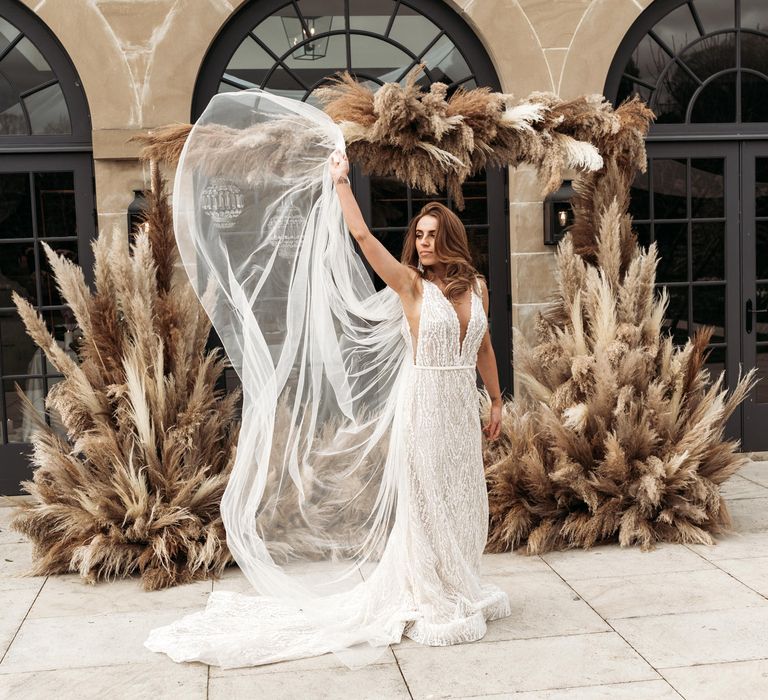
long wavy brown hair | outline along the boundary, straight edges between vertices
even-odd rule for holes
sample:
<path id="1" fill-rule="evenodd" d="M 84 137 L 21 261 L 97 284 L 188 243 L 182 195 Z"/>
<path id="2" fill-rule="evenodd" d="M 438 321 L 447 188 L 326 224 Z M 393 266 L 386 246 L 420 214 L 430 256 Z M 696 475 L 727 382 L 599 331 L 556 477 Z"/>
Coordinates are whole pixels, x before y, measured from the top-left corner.
<path id="1" fill-rule="evenodd" d="M 451 301 L 456 302 L 475 282 L 476 278 L 484 278 L 473 265 L 465 227 L 457 215 L 444 205 L 438 202 L 428 202 L 410 222 L 405 237 L 401 259 L 402 263 L 418 270 L 419 257 L 416 246 L 416 230 L 419 220 L 426 215 L 436 217 L 438 224 L 435 239 L 435 254 L 439 261 L 447 265 L 447 282 L 444 292 Z M 421 277 L 427 277 L 427 269 L 420 271 Z"/>

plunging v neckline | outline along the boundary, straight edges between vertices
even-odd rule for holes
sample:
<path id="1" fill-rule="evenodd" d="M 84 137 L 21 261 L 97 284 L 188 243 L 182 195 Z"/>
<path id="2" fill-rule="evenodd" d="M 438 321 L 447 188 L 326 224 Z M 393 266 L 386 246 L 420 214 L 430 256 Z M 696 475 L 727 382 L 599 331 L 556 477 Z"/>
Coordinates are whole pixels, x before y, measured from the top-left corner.
<path id="1" fill-rule="evenodd" d="M 474 291 L 470 286 L 470 311 L 463 337 L 461 330 L 461 321 L 454 305 L 437 285 L 423 276 L 422 280 L 434 286 L 439 295 L 446 303 L 450 308 L 456 321 L 458 328 L 458 332 L 459 358 L 463 357 L 464 344 L 473 318 L 474 310 Z M 421 316 L 423 313 L 423 298 L 422 300 L 422 307 L 420 312 L 419 325 L 421 325 Z"/>

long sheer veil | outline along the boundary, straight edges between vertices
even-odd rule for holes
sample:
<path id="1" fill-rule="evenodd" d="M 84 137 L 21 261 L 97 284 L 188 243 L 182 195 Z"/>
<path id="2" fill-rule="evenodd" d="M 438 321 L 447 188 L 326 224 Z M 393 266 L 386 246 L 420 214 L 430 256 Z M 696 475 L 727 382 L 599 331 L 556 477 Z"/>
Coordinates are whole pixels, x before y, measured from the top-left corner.
<path id="1" fill-rule="evenodd" d="M 345 227 L 327 167 L 330 153 L 345 146 L 340 128 L 323 112 L 307 104 L 255 89 L 215 96 L 190 133 L 177 168 L 173 197 L 174 223 L 182 263 L 243 385 L 242 421 L 235 464 L 221 504 L 229 549 L 258 595 L 296 606 L 318 628 L 336 627 L 336 640 L 328 642 L 334 652 L 368 640 L 361 631 L 360 571 L 378 561 L 391 534 L 399 496 L 405 487 L 401 446 L 391 435 L 397 431 L 399 383 L 407 381 L 412 353 L 398 296 L 387 288 L 377 293 Z"/>

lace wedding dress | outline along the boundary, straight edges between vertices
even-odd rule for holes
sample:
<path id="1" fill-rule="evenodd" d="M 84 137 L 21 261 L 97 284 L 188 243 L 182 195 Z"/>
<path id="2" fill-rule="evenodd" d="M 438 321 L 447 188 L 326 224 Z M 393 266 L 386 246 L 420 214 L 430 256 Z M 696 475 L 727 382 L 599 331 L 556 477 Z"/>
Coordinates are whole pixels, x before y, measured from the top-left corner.
<path id="1" fill-rule="evenodd" d="M 482 581 L 479 572 L 488 526 L 488 507 L 481 452 L 481 430 L 475 366 L 487 323 L 478 289 L 472 289 L 469 322 L 463 330 L 453 305 L 434 284 L 424 279 L 420 319 L 413 336 L 399 299 L 390 288 L 377 292 L 350 240 L 328 172 L 328 155 L 345 146 L 337 126 L 323 113 L 308 105 L 257 90 L 217 95 L 188 137 L 174 183 L 174 224 L 183 265 L 244 384 L 243 415 L 235 464 L 221 505 L 228 546 L 254 590 L 254 595 L 215 589 L 205 609 L 152 631 L 145 646 L 179 661 L 199 661 L 227 668 L 257 665 L 333 652 L 350 668 L 370 663 L 404 635 L 427 645 L 447 645 L 477 640 L 485 634 L 486 622 L 511 613 L 506 593 Z"/>

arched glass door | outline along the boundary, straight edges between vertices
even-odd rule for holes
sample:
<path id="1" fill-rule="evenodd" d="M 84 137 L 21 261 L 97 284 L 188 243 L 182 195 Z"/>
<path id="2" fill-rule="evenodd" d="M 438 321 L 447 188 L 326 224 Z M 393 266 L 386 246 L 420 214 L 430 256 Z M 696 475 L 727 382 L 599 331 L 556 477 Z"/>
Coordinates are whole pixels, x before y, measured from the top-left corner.
<path id="1" fill-rule="evenodd" d="M 0 422 L 0 494 L 18 494 L 20 481 L 31 476 L 28 456 L 33 424 L 24 414 L 14 387 L 18 384 L 42 415 L 47 391 L 60 377 L 26 333 L 12 301 L 12 292 L 18 293 L 38 309 L 57 341 L 73 353 L 69 346 L 74 339 L 75 321 L 60 297 L 41 245 L 43 241 L 90 273 L 92 262 L 89 242 L 95 233 L 90 119 L 85 98 L 72 64 L 52 34 L 32 13 L 15 2 L 0 2 L 0 209 Z"/>
<path id="2" fill-rule="evenodd" d="M 618 49 L 606 83 L 605 94 L 618 102 L 635 93 L 647 100 L 658 117 L 647 138 L 649 172 L 638 176 L 632 191 L 631 209 L 642 244 L 657 241 L 661 258 L 657 282 L 671 293 L 666 325 L 681 344 L 702 324 L 715 327 L 708 363 L 714 373 L 726 369 L 728 384 L 733 388 L 741 368 L 757 367 L 763 380 L 729 424 L 729 436 L 741 438 L 744 449 L 768 450 L 768 268 L 761 261 L 768 257 L 768 209 L 764 204 L 768 171 L 768 5 L 763 0 L 656 0 L 636 21 Z"/>
<path id="3" fill-rule="evenodd" d="M 199 116 L 212 96 L 219 92 L 258 87 L 315 104 L 314 91 L 334 74 L 346 70 L 373 89 L 385 82 L 403 82 L 409 70 L 422 62 L 426 67 L 419 84 L 426 86 L 436 81 L 447 83 L 450 91 L 484 85 L 499 89 L 498 79 L 480 42 L 463 20 L 442 2 L 434 0 L 272 0 L 247 4 L 227 23 L 207 55 L 196 86 L 192 118 Z M 464 186 L 466 209 L 458 213 L 466 225 L 477 268 L 489 279 L 491 329 L 503 388 L 512 389 L 508 240 L 508 228 L 505 211 L 505 173 L 498 169 L 479 174 Z M 431 197 L 391 178 L 370 178 L 353 171 L 353 187 L 370 228 L 398 258 L 407 222 L 425 202 L 435 198 L 450 206 L 452 201 L 444 194 Z"/>

